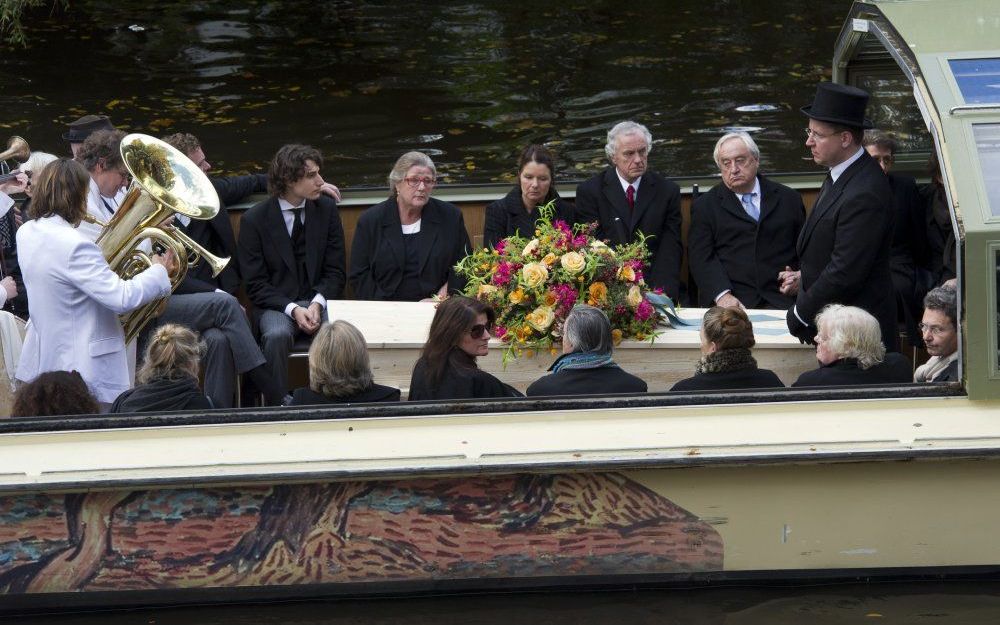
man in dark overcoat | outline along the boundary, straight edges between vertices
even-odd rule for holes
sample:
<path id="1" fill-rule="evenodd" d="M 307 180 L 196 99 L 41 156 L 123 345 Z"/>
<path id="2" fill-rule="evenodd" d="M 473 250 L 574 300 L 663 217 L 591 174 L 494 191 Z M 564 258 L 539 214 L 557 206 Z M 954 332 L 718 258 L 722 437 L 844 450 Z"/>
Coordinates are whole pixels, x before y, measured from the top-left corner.
<path id="1" fill-rule="evenodd" d="M 887 179 L 878 164 L 862 147 L 863 129 L 873 126 L 864 116 L 869 94 L 855 87 L 826 82 L 819 84 L 813 103 L 801 109 L 809 118 L 806 146 L 811 149 L 813 161 L 830 170 L 814 206 L 800 233 L 797 246 L 802 272 L 784 276 L 783 291 L 797 293 L 795 303 L 786 315 L 789 331 L 803 341 L 814 342 L 816 334 L 815 317 L 826 304 L 837 303 L 864 308 L 878 320 L 883 342 L 890 351 L 896 348 L 896 307 L 889 260 L 892 246 L 894 206 L 892 193 Z"/>
<path id="2" fill-rule="evenodd" d="M 743 131 L 725 134 L 716 144 L 713 155 L 723 180 L 694 202 L 688 240 L 688 256 L 692 274 L 698 287 L 699 306 L 708 307 L 715 305 L 730 307 L 786 309 L 793 305 L 794 299 L 779 291 L 779 272 L 798 267 L 796 241 L 806 216 L 801 196 L 794 190 L 759 175 L 760 151 L 750 135 Z"/>
<path id="3" fill-rule="evenodd" d="M 647 242 L 651 255 L 644 281 L 652 287 L 661 287 L 668 296 L 677 300 L 680 294 L 679 276 L 682 256 L 681 235 L 680 191 L 677 184 L 652 171 L 647 171 L 648 155 L 652 146 L 652 135 L 645 126 L 631 121 L 617 123 L 609 132 L 605 152 L 611 164 L 602 172 L 577 186 L 575 204 L 575 222 L 580 223 L 598 222 L 597 238 L 609 241 L 612 245 L 627 244 L 637 239 L 640 232 L 649 237 Z"/>

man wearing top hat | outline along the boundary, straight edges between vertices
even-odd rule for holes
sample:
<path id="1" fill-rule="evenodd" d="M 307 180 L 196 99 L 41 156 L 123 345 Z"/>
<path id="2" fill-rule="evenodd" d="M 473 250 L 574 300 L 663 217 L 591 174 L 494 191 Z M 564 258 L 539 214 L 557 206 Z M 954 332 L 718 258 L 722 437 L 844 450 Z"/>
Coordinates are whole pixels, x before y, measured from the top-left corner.
<path id="1" fill-rule="evenodd" d="M 115 130 L 108 117 L 104 115 L 91 115 L 87 114 L 68 124 L 68 131 L 62 135 L 63 140 L 69 142 L 72 154 L 75 159 L 84 141 L 94 132 L 101 130 Z"/>
<path id="2" fill-rule="evenodd" d="M 893 199 L 889 184 L 879 165 L 862 147 L 863 129 L 873 126 L 864 116 L 869 94 L 855 87 L 825 82 L 819 84 L 812 104 L 801 109 L 809 118 L 806 143 L 816 163 L 829 169 L 829 174 L 799 235 L 797 249 L 801 268 L 799 272 L 782 272 L 782 291 L 796 295 L 795 305 L 786 314 L 789 331 L 804 342 L 816 342 L 815 316 L 826 304 L 837 303 L 863 308 L 878 319 L 884 343 L 889 351 L 896 349 L 896 307 L 889 263 L 892 243 Z"/>

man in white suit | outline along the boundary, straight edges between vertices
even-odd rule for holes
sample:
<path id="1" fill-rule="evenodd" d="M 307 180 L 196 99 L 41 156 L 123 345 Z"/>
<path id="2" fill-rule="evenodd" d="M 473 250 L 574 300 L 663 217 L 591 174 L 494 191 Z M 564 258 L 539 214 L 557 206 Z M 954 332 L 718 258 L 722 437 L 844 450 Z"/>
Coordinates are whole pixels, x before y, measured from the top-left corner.
<path id="1" fill-rule="evenodd" d="M 25 287 L 29 294 L 31 316 L 16 376 L 19 381 L 30 381 L 44 371 L 77 370 L 105 411 L 118 395 L 130 387 L 124 336 L 117 316 L 170 293 L 168 273 L 176 262 L 171 252 L 151 257 L 154 264 L 128 281 L 122 280 L 111 270 L 99 248 L 76 228 L 86 212 L 87 196 L 91 178 L 84 167 L 68 159 L 60 159 L 45 167 L 34 184 L 34 194 L 28 221 L 17 231 L 17 244 L 25 256 L 34 259 L 22 268 Z"/>

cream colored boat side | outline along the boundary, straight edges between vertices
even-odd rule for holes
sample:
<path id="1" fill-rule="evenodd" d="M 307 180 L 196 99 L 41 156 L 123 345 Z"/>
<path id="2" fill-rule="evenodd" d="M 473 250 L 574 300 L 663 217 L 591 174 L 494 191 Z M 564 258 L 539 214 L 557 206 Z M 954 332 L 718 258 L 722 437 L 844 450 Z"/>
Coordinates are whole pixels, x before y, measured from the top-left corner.
<path id="1" fill-rule="evenodd" d="M 394 418 L 309 420 L 232 424 L 214 424 L 0 435 L 0 492 L 27 490 L 84 490 L 140 484 L 153 485 L 190 483 L 362 479 L 398 475 L 410 478 L 432 474 L 603 469 L 648 466 L 666 467 L 711 464 L 743 464 L 754 461 L 812 462 L 873 456 L 904 459 L 925 454 L 981 455 L 1000 448 L 1000 402 L 975 402 L 957 397 L 910 400 L 883 400 L 657 408 L 633 408 Z M 285 410 L 281 415 L 295 419 L 296 411 Z"/>

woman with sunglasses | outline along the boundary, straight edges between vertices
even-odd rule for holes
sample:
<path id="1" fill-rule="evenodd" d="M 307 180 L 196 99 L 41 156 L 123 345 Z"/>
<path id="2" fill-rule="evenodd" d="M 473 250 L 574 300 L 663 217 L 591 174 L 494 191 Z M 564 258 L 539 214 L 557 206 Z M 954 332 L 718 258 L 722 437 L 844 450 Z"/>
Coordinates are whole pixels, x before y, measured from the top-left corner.
<path id="1" fill-rule="evenodd" d="M 433 400 L 499 397 L 521 397 L 521 393 L 490 374 L 477 368 L 476 357 L 488 355 L 488 345 L 495 317 L 493 309 L 480 301 L 462 296 L 452 296 L 439 305 L 432 322 L 427 341 L 413 371 L 409 393 L 409 400 Z"/>
<path id="2" fill-rule="evenodd" d="M 461 212 L 456 206 L 430 197 L 436 183 L 436 171 L 433 161 L 425 154 L 413 151 L 402 155 L 394 165 L 388 179 L 392 195 L 389 199 L 366 210 L 359 219 L 352 244 L 349 281 L 358 300 L 418 301 L 429 299 L 435 295 L 446 296 L 449 291 L 459 290 L 463 286 L 451 268 L 472 250 Z"/>

